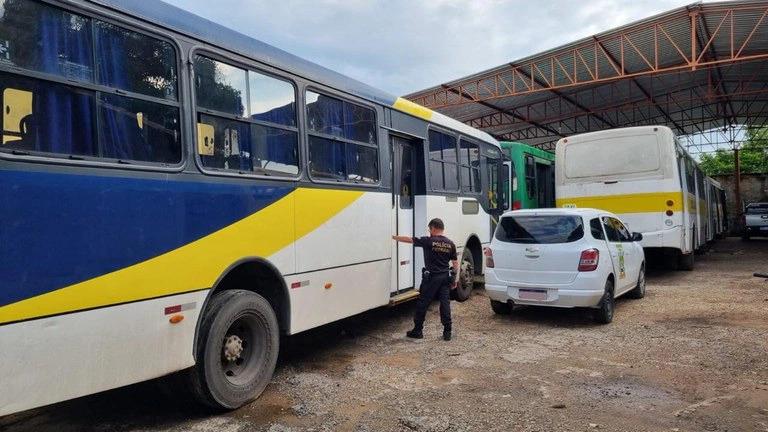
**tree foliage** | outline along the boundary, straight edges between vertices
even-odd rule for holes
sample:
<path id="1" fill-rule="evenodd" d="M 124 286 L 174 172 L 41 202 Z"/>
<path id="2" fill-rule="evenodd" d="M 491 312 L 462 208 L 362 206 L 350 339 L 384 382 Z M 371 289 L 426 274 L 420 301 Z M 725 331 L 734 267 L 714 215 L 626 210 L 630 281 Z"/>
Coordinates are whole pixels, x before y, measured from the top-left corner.
<path id="1" fill-rule="evenodd" d="M 768 128 L 747 129 L 747 138 L 741 146 L 739 150 L 739 161 L 740 173 L 768 173 Z M 718 149 L 713 153 L 700 155 L 700 165 L 705 174 L 709 176 L 721 174 L 733 174 L 735 170 L 734 150 Z"/>

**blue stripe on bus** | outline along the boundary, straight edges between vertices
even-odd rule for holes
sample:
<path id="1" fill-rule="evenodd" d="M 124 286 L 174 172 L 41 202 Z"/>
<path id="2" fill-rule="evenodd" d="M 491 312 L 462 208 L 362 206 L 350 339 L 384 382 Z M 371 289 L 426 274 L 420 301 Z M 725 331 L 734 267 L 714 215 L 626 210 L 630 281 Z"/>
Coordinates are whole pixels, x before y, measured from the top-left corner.
<path id="1" fill-rule="evenodd" d="M 280 187 L 125 178 L 0 170 L 0 306 L 45 293 L 99 276 L 146 260 L 196 240 L 260 210 L 294 190 L 293 186 Z"/>

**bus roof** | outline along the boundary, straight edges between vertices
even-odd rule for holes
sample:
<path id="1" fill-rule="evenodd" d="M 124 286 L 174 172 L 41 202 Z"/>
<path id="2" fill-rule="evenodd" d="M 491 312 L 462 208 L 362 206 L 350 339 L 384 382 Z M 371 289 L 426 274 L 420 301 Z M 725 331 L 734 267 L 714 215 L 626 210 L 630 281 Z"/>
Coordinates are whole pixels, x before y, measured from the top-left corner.
<path id="1" fill-rule="evenodd" d="M 84 0 L 92 3 L 123 12 L 143 20 L 262 62 L 312 81 L 326 85 L 345 92 L 410 114 L 456 130 L 470 136 L 486 141 L 497 143 L 489 134 L 475 129 L 463 123 L 388 93 L 309 61 L 177 7 L 160 1 L 112 0 Z"/>
<path id="2" fill-rule="evenodd" d="M 555 154 L 539 148 L 520 142 L 506 141 L 499 142 L 502 149 L 522 149 L 525 151 L 548 160 L 555 160 Z"/>

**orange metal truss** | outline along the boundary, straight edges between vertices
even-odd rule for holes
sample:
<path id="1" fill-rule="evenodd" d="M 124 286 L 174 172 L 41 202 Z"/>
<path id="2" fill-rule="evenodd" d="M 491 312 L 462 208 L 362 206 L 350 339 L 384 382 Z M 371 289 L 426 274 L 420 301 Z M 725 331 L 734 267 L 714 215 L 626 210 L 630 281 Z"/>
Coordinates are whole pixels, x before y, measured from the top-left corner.
<path id="1" fill-rule="evenodd" d="M 558 50 L 525 63 L 496 69 L 482 76 L 474 76 L 430 90 L 409 95 L 409 99 L 423 106 L 433 109 L 476 103 L 514 96 L 576 87 L 588 84 L 602 83 L 663 73 L 690 71 L 732 63 L 764 59 L 768 58 L 768 46 L 755 35 L 762 28 L 763 34 L 768 23 L 768 5 L 739 3 L 731 7 L 727 5 L 703 8 L 692 8 L 687 11 L 691 24 L 681 27 L 681 15 L 676 15 L 630 27 Z M 700 29 L 715 28 L 711 33 Z"/>

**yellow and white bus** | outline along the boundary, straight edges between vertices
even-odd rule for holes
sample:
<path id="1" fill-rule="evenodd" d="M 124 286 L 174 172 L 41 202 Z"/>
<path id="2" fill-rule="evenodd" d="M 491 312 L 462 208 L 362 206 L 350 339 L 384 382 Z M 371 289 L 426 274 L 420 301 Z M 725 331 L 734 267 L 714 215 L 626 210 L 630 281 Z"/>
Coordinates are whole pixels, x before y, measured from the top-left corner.
<path id="1" fill-rule="evenodd" d="M 99 0 L 8 0 L 0 10 L 0 84 L 2 136 L 0 164 L 0 416 L 173 373 L 204 404 L 221 408 L 236 408 L 258 397 L 270 380 L 278 356 L 280 335 L 290 335 L 417 295 L 424 258 L 409 245 L 393 242 L 391 235 L 426 235 L 428 220 L 443 217 L 447 235 L 457 244 L 462 261 L 460 298 L 468 297 L 474 275 L 483 272 L 482 248 L 491 238 L 491 215 L 499 210 L 492 199 L 501 189 L 500 145 L 489 135 L 159 1 Z"/>
<path id="2" fill-rule="evenodd" d="M 685 270 L 693 270 L 695 252 L 722 231 L 722 224 L 716 224 L 718 209 L 724 207 L 724 195 L 713 192 L 720 186 L 706 177 L 669 128 L 662 126 L 643 126 L 607 130 L 566 137 L 559 140 L 556 147 L 556 198 L 558 207 L 588 207 L 604 209 L 619 215 L 632 231 L 643 233 L 642 244 L 647 254 L 660 253 L 675 260 L 678 268 Z M 723 199 L 719 208 L 716 202 Z"/>

